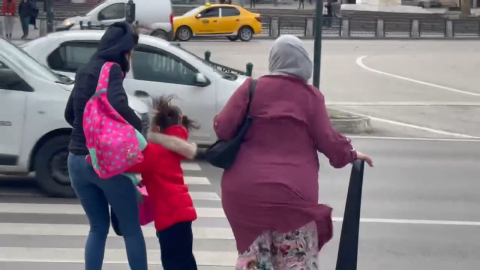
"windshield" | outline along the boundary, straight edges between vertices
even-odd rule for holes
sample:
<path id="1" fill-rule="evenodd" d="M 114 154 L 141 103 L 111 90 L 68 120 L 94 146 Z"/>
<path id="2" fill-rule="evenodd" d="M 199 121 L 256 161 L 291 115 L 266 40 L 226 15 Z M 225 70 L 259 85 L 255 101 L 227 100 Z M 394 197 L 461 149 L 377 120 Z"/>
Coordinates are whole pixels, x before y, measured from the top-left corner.
<path id="1" fill-rule="evenodd" d="M 201 11 L 204 7 L 205 6 L 200 6 L 198 7 L 193 9 L 184 14 L 183 16 L 187 17 L 192 16 Z"/>
<path id="2" fill-rule="evenodd" d="M 11 62 L 16 64 L 23 70 L 38 77 L 42 78 L 46 80 L 57 82 L 63 82 L 65 81 L 62 77 L 55 74 L 51 70 L 44 66 L 39 63 L 33 58 L 24 51 L 13 44 L 5 40 L 0 39 L 0 45 L 2 54 Z"/>

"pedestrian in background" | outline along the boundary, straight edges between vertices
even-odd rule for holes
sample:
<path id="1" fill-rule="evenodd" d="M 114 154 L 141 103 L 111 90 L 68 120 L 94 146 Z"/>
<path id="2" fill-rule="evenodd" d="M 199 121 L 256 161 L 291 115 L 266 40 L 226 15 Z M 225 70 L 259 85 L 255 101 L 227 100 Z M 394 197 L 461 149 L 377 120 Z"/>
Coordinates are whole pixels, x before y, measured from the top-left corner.
<path id="1" fill-rule="evenodd" d="M 31 15 L 29 24 L 33 25 L 35 30 L 37 30 L 38 29 L 36 25 L 37 18 L 38 16 L 39 10 L 36 4 L 36 0 L 31 0 L 32 6 L 32 13 Z"/>
<path id="2" fill-rule="evenodd" d="M 304 9 L 304 0 L 299 0 L 299 9 Z"/>
<path id="3" fill-rule="evenodd" d="M 4 0 L 2 6 L 2 11 L 4 14 L 4 20 L 6 36 L 7 40 L 12 38 L 13 29 L 15 20 L 15 14 L 17 9 L 15 0 Z"/>
<path id="4" fill-rule="evenodd" d="M 271 50 L 269 60 L 269 74 L 258 79 L 249 110 L 249 115 L 253 119 L 232 167 L 224 172 L 222 179 L 222 205 L 235 237 L 239 256 L 236 266 L 236 270 L 261 269 L 275 270 L 288 269 L 303 269 L 314 270 L 318 269 L 318 254 L 323 245 L 332 238 L 332 208 L 319 204 L 319 163 L 317 151 L 324 154 L 334 168 L 341 168 L 358 159 L 364 160 L 372 167 L 372 160 L 367 156 L 354 150 L 349 140 L 332 127 L 326 107 L 324 95 L 318 89 L 307 83 L 312 75 L 312 64 L 307 52 L 298 38 L 290 35 L 283 35 L 275 41 Z M 247 80 L 232 96 L 224 108 L 214 120 L 214 128 L 219 139 L 229 140 L 235 137 L 245 117 L 249 96 L 249 87 L 253 80 Z"/>
<path id="5" fill-rule="evenodd" d="M 31 0 L 21 0 L 18 7 L 18 13 L 20 17 L 20 21 L 22 26 L 23 34 L 22 39 L 26 39 L 28 36 L 29 32 L 29 28 L 31 17 L 33 13 L 34 8 L 33 7 Z"/>

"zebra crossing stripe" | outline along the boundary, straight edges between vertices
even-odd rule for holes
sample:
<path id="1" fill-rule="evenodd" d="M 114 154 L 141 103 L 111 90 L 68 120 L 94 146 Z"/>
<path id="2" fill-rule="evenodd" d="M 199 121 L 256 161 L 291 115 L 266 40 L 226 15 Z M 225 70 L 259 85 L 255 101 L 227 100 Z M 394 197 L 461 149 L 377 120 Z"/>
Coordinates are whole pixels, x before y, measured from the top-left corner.
<path id="1" fill-rule="evenodd" d="M 192 163 L 186 162 L 187 163 L 182 163 L 181 166 L 184 171 L 201 171 L 201 167 L 196 163 Z"/>
<path id="2" fill-rule="evenodd" d="M 0 262 L 35 262 L 40 263 L 44 262 L 53 263 L 84 263 L 84 249 L 78 248 L 41 248 L 19 247 L 0 247 Z M 198 266 L 217 266 L 234 267 L 237 259 L 237 252 L 213 251 L 194 251 L 195 258 Z M 106 249 L 105 251 L 104 264 L 128 264 L 125 249 Z M 148 263 L 152 265 L 157 265 L 161 264 L 160 259 L 160 254 L 159 250 L 147 250 Z"/>
<path id="3" fill-rule="evenodd" d="M 12 203 L 0 203 L 0 213 L 7 213 L 30 214 L 52 214 L 75 215 L 84 215 L 85 213 L 83 209 L 80 205 L 76 204 L 34 204 Z M 195 208 L 197 212 L 197 216 L 201 218 L 225 218 L 225 214 L 222 208 L 203 208 L 199 207 Z"/>
<path id="4" fill-rule="evenodd" d="M 28 223 L 0 223 L 0 235 L 17 235 L 40 236 L 87 236 L 90 228 L 89 225 L 77 224 L 50 224 Z M 232 230 L 228 228 L 199 227 L 193 226 L 192 230 L 193 230 L 194 239 L 213 240 L 234 240 L 234 236 Z M 156 237 L 156 232 L 154 226 L 145 226 L 142 227 L 145 237 Z M 108 235 L 115 237 L 117 237 L 111 229 Z"/>

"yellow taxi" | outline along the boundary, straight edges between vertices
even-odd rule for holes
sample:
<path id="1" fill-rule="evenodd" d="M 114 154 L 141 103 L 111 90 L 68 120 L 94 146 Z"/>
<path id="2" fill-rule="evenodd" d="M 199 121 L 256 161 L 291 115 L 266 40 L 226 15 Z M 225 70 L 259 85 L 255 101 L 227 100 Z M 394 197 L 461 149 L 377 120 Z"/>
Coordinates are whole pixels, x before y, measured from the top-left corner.
<path id="1" fill-rule="evenodd" d="M 253 13 L 239 6 L 223 4 L 208 4 L 195 8 L 187 12 L 183 16 L 175 17 L 173 21 L 174 31 L 176 39 L 180 41 L 187 41 L 194 36 L 226 36 L 230 41 L 235 41 L 239 39 L 243 41 L 247 41 L 251 40 L 254 34 L 260 34 L 262 31 L 262 26 L 260 14 Z"/>

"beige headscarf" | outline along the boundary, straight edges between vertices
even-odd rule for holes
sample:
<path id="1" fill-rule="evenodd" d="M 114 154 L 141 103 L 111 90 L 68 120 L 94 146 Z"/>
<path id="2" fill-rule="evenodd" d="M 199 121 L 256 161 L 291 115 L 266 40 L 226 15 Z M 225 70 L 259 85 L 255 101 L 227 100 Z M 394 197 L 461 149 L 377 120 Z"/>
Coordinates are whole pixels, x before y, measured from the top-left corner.
<path id="1" fill-rule="evenodd" d="M 270 52 L 269 61 L 269 70 L 272 75 L 289 75 L 297 77 L 307 81 L 311 78 L 313 70 L 313 66 L 308 54 L 300 39 L 291 35 L 281 35 L 273 44 L 273 46 Z"/>

